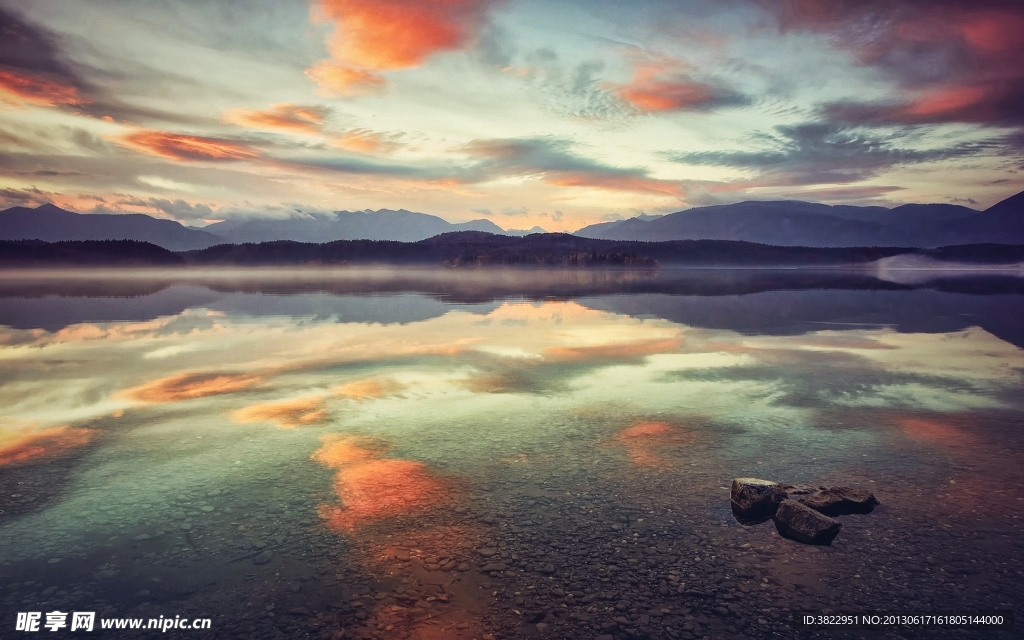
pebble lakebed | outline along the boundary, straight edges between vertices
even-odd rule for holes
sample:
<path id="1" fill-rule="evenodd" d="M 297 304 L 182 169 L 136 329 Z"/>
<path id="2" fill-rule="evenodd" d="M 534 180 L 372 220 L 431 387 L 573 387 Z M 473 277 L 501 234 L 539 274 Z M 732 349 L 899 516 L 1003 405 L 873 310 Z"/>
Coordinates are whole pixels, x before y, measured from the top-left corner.
<path id="1" fill-rule="evenodd" d="M 896 470 L 865 481 L 883 503 L 870 515 L 843 516 L 843 531 L 831 546 L 807 546 L 779 537 L 771 523 L 743 527 L 730 516 L 728 481 L 692 450 L 674 469 L 625 471 L 611 464 L 569 474 L 534 468 L 474 482 L 458 499 L 430 510 L 375 523 L 348 537 L 323 526 L 315 505 L 332 497 L 326 486 L 320 493 L 282 487 L 276 482 L 287 469 L 270 465 L 246 485 L 173 496 L 166 504 L 107 503 L 84 515 L 88 535 L 43 531 L 34 547 L 0 564 L 0 597 L 6 610 L 96 610 L 99 616 L 148 618 L 163 615 L 213 618 L 213 630 L 191 635 L 221 638 L 551 638 L 978 637 L 980 632 L 960 629 L 832 630 L 796 629 L 793 611 L 1009 610 L 1024 598 L 1019 520 L 1011 515 L 943 506 L 940 493 L 920 489 L 928 479 Z M 19 501 L 45 503 L 42 476 L 63 463 L 54 459 L 49 466 L 22 470 Z M 993 490 L 1001 502 L 1018 503 L 1020 498 L 1006 487 Z M 316 486 L 317 475 L 294 478 L 289 487 Z M 981 631 L 988 637 L 1012 637 L 1013 631 Z M 141 631 L 135 637 L 161 637 L 161 632 Z"/>

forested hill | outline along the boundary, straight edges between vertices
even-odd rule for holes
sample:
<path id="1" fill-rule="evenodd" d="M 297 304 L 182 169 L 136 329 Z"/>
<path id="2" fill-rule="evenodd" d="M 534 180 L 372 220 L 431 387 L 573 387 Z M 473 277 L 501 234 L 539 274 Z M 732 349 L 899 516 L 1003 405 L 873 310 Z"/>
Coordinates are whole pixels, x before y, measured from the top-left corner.
<path id="1" fill-rule="evenodd" d="M 707 240 L 655 242 L 596 240 L 565 234 L 535 234 L 523 237 L 512 237 L 480 232 L 451 232 L 416 242 L 348 240 L 317 244 L 288 241 L 220 245 L 198 250 L 172 252 L 152 244 L 128 240 L 47 242 L 35 241 L 0 241 L 0 268 L 72 265 L 95 266 L 149 265 L 154 266 L 257 266 L 374 264 L 456 266 L 638 267 L 653 268 L 663 264 L 702 267 L 779 267 L 859 265 L 898 255 L 917 255 L 940 261 L 981 264 L 1006 264 L 1024 261 L 1024 245 L 961 245 L 931 249 L 916 249 L 893 247 L 853 247 L 831 248 L 775 246 L 745 242 Z"/>
<path id="2" fill-rule="evenodd" d="M 523 237 L 511 237 L 479 232 L 454 232 L 413 243 L 359 240 L 315 244 L 288 242 L 216 246 L 205 249 L 180 253 L 189 264 L 283 265 L 288 264 L 351 264 L 362 263 L 475 265 L 602 266 L 629 266 L 652 267 L 661 264 L 680 264 L 713 266 L 774 265 L 832 265 L 867 262 L 912 251 L 899 248 L 822 248 L 778 247 L 731 241 L 679 241 L 655 243 L 588 239 L 566 234 L 535 234 Z"/>
<path id="3" fill-rule="evenodd" d="M 173 252 L 151 243 L 132 240 L 100 240 L 45 242 L 37 240 L 20 240 L 16 241 L 0 241 L 0 267 L 12 267 L 21 268 L 63 266 L 184 266 L 184 259 Z"/>

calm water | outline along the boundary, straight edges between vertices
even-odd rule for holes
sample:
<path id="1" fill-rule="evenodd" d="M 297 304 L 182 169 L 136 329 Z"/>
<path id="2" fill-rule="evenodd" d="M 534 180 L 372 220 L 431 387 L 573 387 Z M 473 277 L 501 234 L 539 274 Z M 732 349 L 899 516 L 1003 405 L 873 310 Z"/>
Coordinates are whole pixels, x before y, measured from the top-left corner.
<path id="1" fill-rule="evenodd" d="M 1024 437 L 1024 285 L 1020 278 L 879 279 L 863 274 L 748 271 L 574 272 L 417 271 L 4 274 L 0 277 L 0 585 L 3 637 L 13 637 L 19 611 L 95 611 L 100 618 L 212 618 L 211 631 L 93 631 L 108 637 L 377 638 L 1011 637 L 1020 631 L 901 630 L 833 632 L 795 629 L 793 610 L 865 611 L 1015 610 L 1024 599 L 1021 526 Z M 779 537 L 771 522 L 744 528 L 731 517 L 728 487 L 735 476 L 867 487 L 883 502 L 871 515 L 842 516 L 843 530 L 831 547 L 804 546 Z"/>

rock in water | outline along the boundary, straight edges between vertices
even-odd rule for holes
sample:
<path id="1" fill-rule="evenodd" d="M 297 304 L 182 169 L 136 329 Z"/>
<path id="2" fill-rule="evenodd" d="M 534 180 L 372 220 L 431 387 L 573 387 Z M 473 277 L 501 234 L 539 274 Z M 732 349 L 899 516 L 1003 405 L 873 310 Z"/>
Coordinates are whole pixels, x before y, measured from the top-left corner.
<path id="1" fill-rule="evenodd" d="M 777 530 L 783 537 L 807 544 L 830 545 L 832 541 L 838 534 L 842 526 L 841 522 L 816 511 L 801 503 L 790 499 L 785 499 L 779 505 L 775 514 L 774 519 Z"/>
<path id="2" fill-rule="evenodd" d="M 254 558 L 253 562 L 257 565 L 261 565 L 269 563 L 273 558 L 273 552 L 269 549 L 263 551 Z"/>
<path id="3" fill-rule="evenodd" d="M 852 514 L 868 514 L 880 503 L 869 490 L 844 487 L 830 487 L 796 498 L 801 503 L 819 512 L 831 517 Z"/>
<path id="4" fill-rule="evenodd" d="M 733 480 L 731 491 L 731 504 L 733 513 L 739 522 L 746 525 L 755 524 L 766 521 L 774 516 L 779 505 L 787 496 L 784 485 L 771 481 L 755 478 L 737 478 Z"/>

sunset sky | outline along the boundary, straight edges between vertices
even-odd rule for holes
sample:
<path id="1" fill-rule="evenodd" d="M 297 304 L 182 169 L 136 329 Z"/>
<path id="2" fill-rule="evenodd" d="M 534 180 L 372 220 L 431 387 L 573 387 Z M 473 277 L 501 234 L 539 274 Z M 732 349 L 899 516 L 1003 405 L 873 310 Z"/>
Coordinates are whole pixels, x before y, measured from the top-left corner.
<path id="1" fill-rule="evenodd" d="M 1013 1 L 672 0 L 505 0 L 0 0 L 0 207 L 54 203 L 79 212 L 144 212 L 194 225 L 242 216 L 286 216 L 304 212 L 401 208 L 439 215 L 455 223 L 485 217 L 503 227 L 572 230 L 590 223 L 748 199 L 799 199 L 832 203 L 893 205 L 908 202 L 954 202 L 981 209 L 1024 189 L 1024 2 Z"/>

